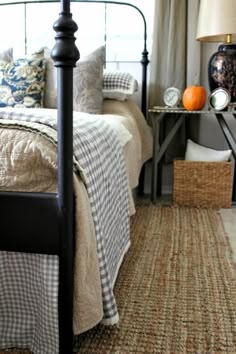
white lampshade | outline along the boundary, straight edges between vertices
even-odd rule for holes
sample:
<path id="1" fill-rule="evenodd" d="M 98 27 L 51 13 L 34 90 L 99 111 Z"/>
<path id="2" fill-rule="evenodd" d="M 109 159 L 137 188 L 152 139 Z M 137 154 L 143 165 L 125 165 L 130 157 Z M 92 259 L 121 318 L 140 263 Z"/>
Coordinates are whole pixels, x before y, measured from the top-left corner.
<path id="1" fill-rule="evenodd" d="M 196 39 L 200 41 L 209 42 L 227 42 L 227 35 L 231 35 L 231 42 L 236 44 L 236 0 L 201 0 L 199 12 L 197 34 Z"/>

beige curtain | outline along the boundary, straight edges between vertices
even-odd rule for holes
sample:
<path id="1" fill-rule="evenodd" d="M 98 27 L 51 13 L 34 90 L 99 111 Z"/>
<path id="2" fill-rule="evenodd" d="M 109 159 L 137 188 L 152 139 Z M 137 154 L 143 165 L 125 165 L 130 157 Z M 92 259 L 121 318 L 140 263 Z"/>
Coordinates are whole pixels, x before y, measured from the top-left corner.
<path id="1" fill-rule="evenodd" d="M 149 101 L 149 107 L 156 105 L 163 106 L 163 94 L 166 88 L 173 86 L 179 88 L 182 92 L 189 85 L 194 83 L 194 78 L 199 75 L 200 69 L 200 44 L 195 40 L 199 5 L 200 0 L 155 0 L 155 6 L 153 40 L 150 64 L 150 78 Z M 184 134 L 183 129 L 174 140 L 166 155 L 166 160 L 171 160 L 172 158 L 183 154 Z M 173 120 L 168 118 L 167 127 L 173 125 Z M 183 143 L 181 146 L 181 140 Z"/>

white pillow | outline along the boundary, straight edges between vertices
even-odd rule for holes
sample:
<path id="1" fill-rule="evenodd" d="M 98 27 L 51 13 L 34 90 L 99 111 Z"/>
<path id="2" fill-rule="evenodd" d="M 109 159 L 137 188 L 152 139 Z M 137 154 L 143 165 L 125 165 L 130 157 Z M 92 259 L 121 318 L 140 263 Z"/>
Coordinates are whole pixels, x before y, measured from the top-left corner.
<path id="1" fill-rule="evenodd" d="M 103 97 L 102 89 L 103 83 L 103 69 L 105 62 L 105 47 L 101 46 L 86 56 L 81 58 L 76 64 L 73 73 L 73 110 L 78 111 L 85 112 L 93 114 L 97 114 L 102 112 Z"/>
<path id="2" fill-rule="evenodd" d="M 0 53 L 0 61 L 7 62 L 11 62 L 13 59 L 13 48 L 8 48 L 8 49 L 1 52 Z"/>
<path id="3" fill-rule="evenodd" d="M 76 64 L 76 66 L 73 71 L 73 110 L 78 111 L 96 114 L 101 113 L 102 109 L 103 97 L 102 89 L 103 81 L 103 69 L 105 61 L 105 47 L 101 46 L 86 56 L 81 58 Z M 50 51 L 47 47 L 43 47 L 37 52 L 33 54 L 33 58 L 45 58 L 47 67 L 46 72 L 46 80 L 45 91 L 44 106 L 47 108 L 57 108 L 57 71 L 54 65 L 54 63 L 50 56 Z"/>
<path id="4" fill-rule="evenodd" d="M 222 150 L 222 151 L 209 148 L 200 145 L 196 143 L 189 139 L 187 141 L 187 146 L 185 156 L 185 160 L 194 161 L 198 161 L 217 162 L 228 161 L 232 152 L 231 150 Z"/>

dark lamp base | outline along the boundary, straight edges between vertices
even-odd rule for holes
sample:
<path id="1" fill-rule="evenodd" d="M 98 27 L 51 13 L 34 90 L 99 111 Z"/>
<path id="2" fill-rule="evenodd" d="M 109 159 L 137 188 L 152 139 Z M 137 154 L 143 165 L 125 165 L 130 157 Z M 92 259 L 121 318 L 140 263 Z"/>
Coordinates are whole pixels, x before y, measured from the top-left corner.
<path id="1" fill-rule="evenodd" d="M 222 87 L 228 90 L 231 97 L 231 102 L 236 102 L 236 44 L 224 44 L 219 46 L 218 51 L 212 55 L 209 61 L 208 72 L 209 85 L 210 91 L 212 91 L 217 88 Z"/>

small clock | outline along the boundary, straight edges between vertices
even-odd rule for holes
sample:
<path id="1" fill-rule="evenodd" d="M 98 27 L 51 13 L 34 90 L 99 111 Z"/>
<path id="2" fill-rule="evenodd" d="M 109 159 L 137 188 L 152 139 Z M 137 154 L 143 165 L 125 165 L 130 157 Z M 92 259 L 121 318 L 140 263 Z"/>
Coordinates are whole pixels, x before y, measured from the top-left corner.
<path id="1" fill-rule="evenodd" d="M 224 109 L 230 104 L 231 98 L 230 94 L 228 90 L 224 88 L 216 88 L 216 89 L 212 91 L 209 97 L 209 100 L 208 100 L 210 108 L 220 111 Z"/>
<path id="2" fill-rule="evenodd" d="M 170 87 L 166 89 L 163 96 L 163 100 L 166 106 L 169 107 L 177 107 L 179 104 L 181 100 L 181 93 L 179 89 L 175 87 Z"/>

